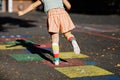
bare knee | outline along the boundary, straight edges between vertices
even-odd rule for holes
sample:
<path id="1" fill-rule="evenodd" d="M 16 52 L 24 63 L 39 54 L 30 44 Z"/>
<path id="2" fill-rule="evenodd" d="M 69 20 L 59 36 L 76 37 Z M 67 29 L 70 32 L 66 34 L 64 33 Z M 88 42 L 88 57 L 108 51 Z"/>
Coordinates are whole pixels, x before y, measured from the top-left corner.
<path id="1" fill-rule="evenodd" d="M 55 43 L 59 43 L 59 34 L 57 33 L 51 33 L 51 37 L 52 43 L 54 42 Z"/>
<path id="2" fill-rule="evenodd" d="M 71 34 L 71 31 L 67 32 L 62 34 L 66 37 L 70 34 Z"/>

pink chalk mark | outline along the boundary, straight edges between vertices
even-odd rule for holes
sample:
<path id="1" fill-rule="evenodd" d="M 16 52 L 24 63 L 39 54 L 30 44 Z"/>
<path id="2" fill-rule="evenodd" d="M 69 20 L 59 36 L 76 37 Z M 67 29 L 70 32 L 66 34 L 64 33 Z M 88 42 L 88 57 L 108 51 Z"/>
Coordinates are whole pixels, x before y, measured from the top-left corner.
<path id="1" fill-rule="evenodd" d="M 37 44 L 36 47 L 41 48 L 51 48 L 51 44 L 49 43 L 45 43 L 47 44 Z"/>
<path id="2" fill-rule="evenodd" d="M 48 65 L 52 67 L 61 67 L 74 66 L 83 66 L 84 64 L 84 62 L 77 59 L 68 59 L 66 60 L 67 62 L 60 61 L 60 64 L 57 66 L 56 66 L 52 63 L 48 61 L 44 60 L 42 61 L 43 63 Z"/>
<path id="3" fill-rule="evenodd" d="M 111 39 L 116 40 L 120 40 L 120 38 L 118 38 L 111 36 L 106 35 L 99 33 L 93 32 L 89 32 L 82 30 L 73 30 L 76 32 L 86 33 L 87 34 L 94 35 L 102 37 Z"/>
<path id="4" fill-rule="evenodd" d="M 116 32 L 120 31 L 120 29 L 115 29 L 107 30 L 109 29 L 104 30 L 92 27 L 85 27 L 83 28 L 91 31 L 100 32 Z"/>

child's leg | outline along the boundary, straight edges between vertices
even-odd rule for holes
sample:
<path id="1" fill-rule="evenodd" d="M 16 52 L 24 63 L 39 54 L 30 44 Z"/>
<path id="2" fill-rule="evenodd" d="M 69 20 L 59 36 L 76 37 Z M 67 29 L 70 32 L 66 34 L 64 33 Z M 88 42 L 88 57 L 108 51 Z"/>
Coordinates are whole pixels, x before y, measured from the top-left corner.
<path id="1" fill-rule="evenodd" d="M 54 63 L 55 65 L 59 65 L 59 34 L 57 33 L 53 33 L 51 34 L 52 42 L 52 47 L 54 58 Z"/>
<path id="2" fill-rule="evenodd" d="M 75 53 L 78 54 L 80 53 L 80 49 L 78 44 L 74 36 L 71 32 L 67 32 L 63 34 L 65 35 L 63 36 L 67 37 L 67 40 L 71 42 Z"/>

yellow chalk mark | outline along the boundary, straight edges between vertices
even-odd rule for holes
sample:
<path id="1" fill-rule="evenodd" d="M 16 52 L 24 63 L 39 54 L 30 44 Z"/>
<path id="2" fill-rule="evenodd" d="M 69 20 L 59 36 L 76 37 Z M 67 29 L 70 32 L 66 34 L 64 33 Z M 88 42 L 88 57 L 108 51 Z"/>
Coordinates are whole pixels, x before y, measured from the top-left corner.
<path id="1" fill-rule="evenodd" d="M 0 50 L 4 50 L 15 49 L 24 49 L 24 47 L 22 46 L 15 46 L 9 47 L 12 45 L 0 45 Z"/>
<path id="2" fill-rule="evenodd" d="M 87 58 L 89 56 L 79 53 L 81 54 L 76 54 L 73 52 L 61 52 L 60 54 L 60 58 L 66 59 L 73 58 Z"/>
<path id="3" fill-rule="evenodd" d="M 63 67 L 59 68 L 61 67 L 57 68 L 59 67 L 55 68 L 55 69 L 60 72 L 71 78 L 84 77 L 89 77 L 98 76 L 109 75 L 113 75 L 114 73 L 108 71 L 99 67 L 91 65 L 86 65 L 88 66 L 81 66 L 67 67 Z"/>

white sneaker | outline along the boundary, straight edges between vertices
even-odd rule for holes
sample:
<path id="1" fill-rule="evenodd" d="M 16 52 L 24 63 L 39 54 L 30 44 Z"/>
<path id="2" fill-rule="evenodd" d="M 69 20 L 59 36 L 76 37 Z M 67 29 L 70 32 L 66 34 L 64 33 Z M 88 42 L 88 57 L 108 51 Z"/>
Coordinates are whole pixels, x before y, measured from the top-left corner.
<path id="1" fill-rule="evenodd" d="M 59 61 L 57 60 L 58 61 L 54 61 L 55 66 L 56 65 L 59 65 Z"/>
<path id="2" fill-rule="evenodd" d="M 72 44 L 74 51 L 75 54 L 80 54 L 80 49 L 76 41 L 74 40 L 73 39 Z"/>

